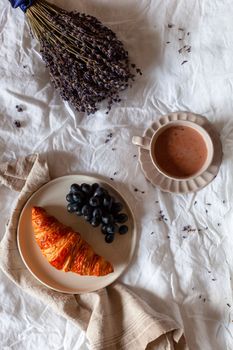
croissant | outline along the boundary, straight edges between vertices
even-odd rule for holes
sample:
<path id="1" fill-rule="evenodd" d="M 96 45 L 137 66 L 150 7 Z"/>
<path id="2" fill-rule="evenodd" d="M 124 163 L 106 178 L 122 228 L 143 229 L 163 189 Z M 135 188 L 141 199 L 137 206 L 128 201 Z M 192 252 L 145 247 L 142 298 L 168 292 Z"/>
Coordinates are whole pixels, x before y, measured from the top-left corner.
<path id="1" fill-rule="evenodd" d="M 62 270 L 66 272 L 70 271 L 80 275 L 91 276 L 103 276 L 113 272 L 113 267 L 111 263 L 107 261 L 102 257 L 95 253 L 91 246 L 80 236 L 80 234 L 74 231 L 70 227 L 66 226 L 60 222 L 54 217 L 50 215 L 41 207 L 32 207 L 32 223 L 36 241 L 41 250 L 42 254 L 47 258 L 48 262 L 58 270 Z"/>

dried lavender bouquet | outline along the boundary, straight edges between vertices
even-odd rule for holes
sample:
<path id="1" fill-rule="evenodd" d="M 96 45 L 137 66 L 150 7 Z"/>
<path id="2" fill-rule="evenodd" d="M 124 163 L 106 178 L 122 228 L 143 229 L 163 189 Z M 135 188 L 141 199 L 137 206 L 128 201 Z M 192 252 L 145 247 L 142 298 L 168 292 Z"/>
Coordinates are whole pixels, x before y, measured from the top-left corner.
<path id="1" fill-rule="evenodd" d="M 48 68 L 49 68 L 51 80 L 63 99 L 71 104 L 78 111 L 90 114 L 95 113 L 98 109 L 98 104 L 107 98 L 109 111 L 114 102 L 120 102 L 119 92 L 125 89 L 131 84 L 134 79 L 135 75 L 132 71 L 142 74 L 140 70 L 133 64 L 129 63 L 128 53 L 124 48 L 122 42 L 118 40 L 115 33 L 104 25 L 94 17 L 83 13 L 75 12 L 68 12 L 58 7 L 43 0 L 9 0 L 14 8 L 19 7 L 25 12 L 27 18 L 32 32 L 38 40 L 40 44 L 42 57 Z"/>

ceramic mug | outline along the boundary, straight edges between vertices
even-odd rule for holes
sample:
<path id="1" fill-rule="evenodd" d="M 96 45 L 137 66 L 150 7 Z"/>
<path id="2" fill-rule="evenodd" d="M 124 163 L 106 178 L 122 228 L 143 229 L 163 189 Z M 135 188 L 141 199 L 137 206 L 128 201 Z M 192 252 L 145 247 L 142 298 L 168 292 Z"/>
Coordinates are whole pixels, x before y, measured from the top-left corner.
<path id="1" fill-rule="evenodd" d="M 213 157 L 214 149 L 212 141 L 209 135 L 205 129 L 201 126 L 193 122 L 189 121 L 181 120 L 172 121 L 158 128 L 154 133 L 151 138 L 137 136 L 133 136 L 132 143 L 140 147 L 149 151 L 150 153 L 150 159 L 157 171 L 166 177 L 171 179 L 178 180 L 190 180 L 200 175 L 205 172 L 210 165 L 212 161 Z M 205 161 L 201 168 L 195 173 L 189 176 L 185 177 L 177 177 L 173 176 L 165 171 L 165 170 L 161 168 L 156 159 L 154 150 L 157 139 L 164 131 L 173 126 L 184 126 L 192 128 L 200 134 L 205 142 L 207 150 L 207 156 Z"/>

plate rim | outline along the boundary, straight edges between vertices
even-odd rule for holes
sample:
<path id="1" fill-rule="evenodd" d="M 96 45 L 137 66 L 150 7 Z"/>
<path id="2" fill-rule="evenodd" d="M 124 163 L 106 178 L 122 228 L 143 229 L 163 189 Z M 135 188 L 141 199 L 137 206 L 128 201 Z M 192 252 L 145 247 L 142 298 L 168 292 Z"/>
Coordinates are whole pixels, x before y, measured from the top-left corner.
<path id="1" fill-rule="evenodd" d="M 72 173 L 74 174 L 69 174 L 56 177 L 56 178 L 52 179 L 41 186 L 35 191 L 33 192 L 21 208 L 19 217 L 17 225 L 17 246 L 22 260 L 25 266 L 28 270 L 41 284 L 54 291 L 67 294 L 81 294 L 94 292 L 106 287 L 115 282 L 126 270 L 130 264 L 132 260 L 136 250 L 138 231 L 134 213 L 125 196 L 108 181 L 107 182 L 105 177 L 100 175 L 91 175 L 88 173 Z M 28 265 L 24 258 L 23 253 L 21 249 L 20 242 L 20 235 L 19 230 L 20 222 L 23 216 L 24 210 L 29 202 L 37 193 L 39 191 L 46 187 L 50 184 L 63 179 L 64 178 L 72 177 L 74 176 L 81 176 L 91 178 L 106 184 L 122 198 L 126 204 L 131 216 L 133 224 L 131 249 L 130 252 L 130 257 L 128 258 L 127 263 L 122 270 L 116 277 L 116 278 L 107 284 L 103 287 L 84 292 L 76 290 L 69 291 L 56 288 L 51 286 L 45 282 L 40 279 L 31 269 Z"/>

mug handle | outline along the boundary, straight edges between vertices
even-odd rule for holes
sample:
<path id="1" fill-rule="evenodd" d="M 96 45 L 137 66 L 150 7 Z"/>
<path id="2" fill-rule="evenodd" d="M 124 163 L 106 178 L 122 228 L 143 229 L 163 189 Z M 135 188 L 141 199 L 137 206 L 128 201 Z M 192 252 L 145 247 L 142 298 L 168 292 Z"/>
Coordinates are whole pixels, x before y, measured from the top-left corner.
<path id="1" fill-rule="evenodd" d="M 150 150 L 150 142 L 151 140 L 147 137 L 133 136 L 132 141 L 133 144 L 138 146 L 144 149 L 149 150 Z"/>

